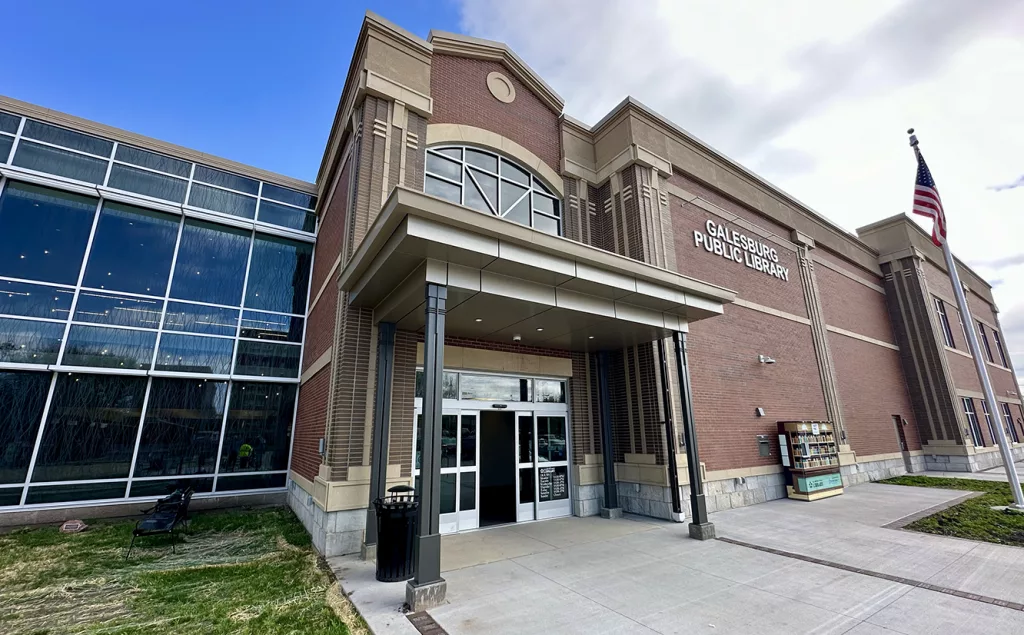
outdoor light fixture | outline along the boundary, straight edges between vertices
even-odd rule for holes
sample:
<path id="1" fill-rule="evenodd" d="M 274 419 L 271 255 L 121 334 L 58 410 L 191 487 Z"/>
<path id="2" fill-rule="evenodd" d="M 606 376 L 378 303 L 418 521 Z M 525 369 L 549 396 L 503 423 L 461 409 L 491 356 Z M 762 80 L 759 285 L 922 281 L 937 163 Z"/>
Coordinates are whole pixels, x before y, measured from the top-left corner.
<path id="1" fill-rule="evenodd" d="M 520 334 L 514 334 L 512 338 L 513 342 L 517 342 L 521 341 L 522 338 Z"/>
<path id="2" fill-rule="evenodd" d="M 760 363 L 765 364 L 775 364 L 776 360 L 768 356 L 762 354 L 758 356 L 758 358 Z"/>
<path id="3" fill-rule="evenodd" d="M 476 318 L 475 317 L 475 322 L 477 322 L 478 323 L 483 321 L 482 318 L 478 318 L 480 317 Z"/>

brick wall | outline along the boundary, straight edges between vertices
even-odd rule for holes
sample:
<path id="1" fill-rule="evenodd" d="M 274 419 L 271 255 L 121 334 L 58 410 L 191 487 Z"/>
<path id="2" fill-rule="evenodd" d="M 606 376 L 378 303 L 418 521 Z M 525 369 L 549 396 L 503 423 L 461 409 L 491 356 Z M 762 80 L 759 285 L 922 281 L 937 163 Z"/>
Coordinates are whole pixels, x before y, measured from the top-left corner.
<path id="1" fill-rule="evenodd" d="M 338 286 L 333 280 L 325 288 L 323 293 L 309 314 L 307 328 L 305 336 L 305 345 L 303 361 L 304 371 L 326 351 L 333 343 L 336 318 L 338 294 Z"/>
<path id="2" fill-rule="evenodd" d="M 702 460 L 709 470 L 779 464 L 777 449 L 771 457 L 759 457 L 756 435 L 769 434 L 774 438 L 779 420 L 824 420 L 825 408 L 809 327 L 792 321 L 757 312 L 730 304 L 721 316 L 691 324 L 688 349 L 694 397 L 694 414 Z M 758 363 L 758 354 L 768 354 L 778 361 L 773 366 Z M 767 416 L 759 418 L 755 415 L 756 407 L 764 407 Z"/>
<path id="3" fill-rule="evenodd" d="M 328 273 L 341 255 L 344 239 L 344 234 L 349 202 L 351 169 L 352 161 L 348 159 L 341 172 L 331 198 L 324 207 L 323 217 L 320 222 L 315 249 L 316 256 L 311 279 L 312 292 L 314 296 L 321 289 Z"/>
<path id="4" fill-rule="evenodd" d="M 903 378 L 899 352 L 842 335 L 830 333 L 828 337 L 833 354 L 848 441 L 852 448 L 859 456 L 896 452 L 900 451 L 897 434 L 892 421 L 892 415 L 899 415 L 908 421 L 905 431 L 909 449 L 914 450 L 921 448 L 916 421 L 907 388 Z"/>
<path id="5" fill-rule="evenodd" d="M 311 481 L 317 476 L 321 460 L 319 454 L 319 440 L 325 436 L 325 428 L 330 382 L 331 367 L 329 364 L 300 386 L 291 468 Z"/>
<path id="6" fill-rule="evenodd" d="M 815 266 L 815 270 L 825 319 L 827 324 L 848 330 L 889 343 L 895 343 L 894 336 L 887 309 L 885 295 L 820 264 Z"/>
<path id="7" fill-rule="evenodd" d="M 429 123 L 453 123 L 469 125 L 491 131 L 515 141 L 535 154 L 556 172 L 560 172 L 560 131 L 558 121 L 559 114 L 551 110 L 507 69 L 499 62 L 434 54 L 431 67 L 431 94 L 434 100 L 433 114 Z M 516 92 L 516 98 L 510 105 L 499 101 L 490 94 L 485 78 L 492 71 L 500 72 L 511 80 Z"/>
<path id="8" fill-rule="evenodd" d="M 858 265 L 854 264 L 831 252 L 826 248 L 819 245 L 813 252 L 814 259 L 817 261 L 825 261 L 843 269 L 847 272 L 866 281 L 879 286 L 883 286 L 883 278 L 876 273 L 867 271 Z"/>

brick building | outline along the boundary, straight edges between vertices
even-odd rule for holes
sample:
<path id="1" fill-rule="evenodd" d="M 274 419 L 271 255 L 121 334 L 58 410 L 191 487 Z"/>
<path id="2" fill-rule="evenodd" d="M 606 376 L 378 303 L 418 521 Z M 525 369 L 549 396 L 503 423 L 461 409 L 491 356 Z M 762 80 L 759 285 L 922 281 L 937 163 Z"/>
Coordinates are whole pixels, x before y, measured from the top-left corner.
<path id="1" fill-rule="evenodd" d="M 0 441 L 0 522 L 128 504 L 187 478 L 198 487 L 197 502 L 252 497 L 287 499 L 325 554 L 372 551 L 377 533 L 369 502 L 393 484 L 415 484 L 425 504 L 419 581 L 428 581 L 438 534 L 494 524 L 623 511 L 704 524 L 706 513 L 782 497 L 787 493 L 775 435 L 778 420 L 832 421 L 840 442 L 838 462 L 845 485 L 931 468 L 977 471 L 1000 463 L 993 426 L 1003 425 L 1023 456 L 1024 414 L 989 284 L 960 263 L 975 324 L 959 321 L 941 251 L 903 214 L 848 233 L 630 97 L 592 127 L 569 117 L 559 96 L 504 44 L 436 31 L 425 41 L 369 13 L 364 21 L 316 182 L 302 182 L 11 100 L 0 101 Z M 1002 412 L 988 414 L 965 342 L 964 328 L 978 329 Z M 139 239 L 162 245 L 139 261 L 109 248 Z M 48 243 L 48 232 L 70 226 L 76 237 Z M 83 379 L 93 388 L 89 395 L 73 388 Z M 67 262 L 48 262 L 56 246 Z"/>

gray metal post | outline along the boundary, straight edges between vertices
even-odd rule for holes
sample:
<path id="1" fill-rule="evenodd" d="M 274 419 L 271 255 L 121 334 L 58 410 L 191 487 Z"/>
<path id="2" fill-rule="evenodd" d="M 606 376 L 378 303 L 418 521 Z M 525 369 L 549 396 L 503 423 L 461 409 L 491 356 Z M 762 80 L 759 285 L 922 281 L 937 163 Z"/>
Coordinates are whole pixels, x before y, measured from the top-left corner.
<path id="1" fill-rule="evenodd" d="M 665 430 L 667 446 L 666 451 L 668 456 L 669 482 L 671 490 L 673 521 L 682 522 L 682 505 L 676 454 L 676 440 L 671 405 L 671 394 L 666 350 L 663 338 L 657 339 L 657 345 L 660 362 L 660 374 L 662 389 L 663 408 L 665 412 Z"/>
<path id="2" fill-rule="evenodd" d="M 602 516 L 608 518 L 621 517 L 622 511 L 617 502 L 617 488 L 614 467 L 614 458 L 609 384 L 608 379 L 608 371 L 609 365 L 607 352 L 602 351 L 597 353 L 599 410 L 604 476 L 604 505 L 601 511 Z"/>
<path id="3" fill-rule="evenodd" d="M 427 283 L 425 296 L 423 435 L 419 495 L 419 535 L 415 538 L 414 552 L 415 576 L 406 586 L 406 600 L 411 610 L 417 611 L 437 606 L 445 600 L 446 584 L 440 575 L 440 543 L 439 522 L 440 484 L 440 447 L 442 408 L 442 386 L 447 286 Z"/>
<path id="4" fill-rule="evenodd" d="M 371 476 L 363 551 L 363 558 L 374 559 L 377 539 L 377 521 L 374 503 L 376 499 L 384 497 L 386 488 L 392 385 L 394 362 L 395 323 L 380 322 L 378 326 L 377 361 L 377 380 L 375 390 L 374 424 L 372 437 Z"/>
<path id="5" fill-rule="evenodd" d="M 693 398 L 688 365 L 686 333 L 674 332 L 673 339 L 676 355 L 677 370 L 683 408 L 682 410 L 689 480 L 690 484 L 691 522 L 689 526 L 689 533 L 692 538 L 702 540 L 713 539 L 715 535 L 714 525 L 708 521 L 703 483 L 700 471 L 700 463 L 692 403 Z"/>

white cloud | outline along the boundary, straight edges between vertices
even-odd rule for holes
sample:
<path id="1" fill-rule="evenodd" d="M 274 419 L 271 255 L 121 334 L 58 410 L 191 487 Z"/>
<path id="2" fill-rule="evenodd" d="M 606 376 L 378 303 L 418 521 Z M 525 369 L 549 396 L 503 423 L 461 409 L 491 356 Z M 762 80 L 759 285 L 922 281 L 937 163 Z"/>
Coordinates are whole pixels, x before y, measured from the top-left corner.
<path id="1" fill-rule="evenodd" d="M 897 0 L 826 2 L 811 0 L 778 0 L 770 4 L 714 0 L 638 2 L 626 0 L 463 0 L 462 25 L 466 33 L 507 43 L 566 99 L 566 113 L 592 124 L 629 94 L 850 230 L 908 209 L 915 166 L 904 132 L 915 126 L 946 206 L 953 250 L 988 280 L 1001 280 L 994 293 L 1017 369 L 1024 369 L 1024 187 L 996 189 L 1024 176 L 1024 4 L 1010 0 L 971 1 Z"/>

